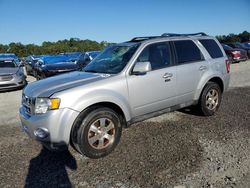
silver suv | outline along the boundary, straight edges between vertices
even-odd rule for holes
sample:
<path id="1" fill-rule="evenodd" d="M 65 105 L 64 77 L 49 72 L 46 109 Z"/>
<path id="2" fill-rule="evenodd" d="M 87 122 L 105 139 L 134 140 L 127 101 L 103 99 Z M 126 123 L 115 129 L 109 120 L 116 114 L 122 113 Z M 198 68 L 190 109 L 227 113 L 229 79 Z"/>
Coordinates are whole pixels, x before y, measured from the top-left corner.
<path id="1" fill-rule="evenodd" d="M 70 144 L 80 153 L 92 158 L 102 157 L 110 153 L 119 142 L 123 128 L 140 121 L 192 105 L 197 107 L 204 116 L 211 116 L 217 111 L 220 105 L 223 92 L 228 88 L 230 65 L 223 49 L 217 40 L 203 33 L 189 34 L 170 34 L 166 33 L 161 36 L 147 37 L 136 37 L 129 41 L 108 47 L 81 71 L 72 72 L 31 83 L 23 90 L 22 103 L 19 111 L 23 130 L 30 136 L 52 150 L 58 150 Z"/>

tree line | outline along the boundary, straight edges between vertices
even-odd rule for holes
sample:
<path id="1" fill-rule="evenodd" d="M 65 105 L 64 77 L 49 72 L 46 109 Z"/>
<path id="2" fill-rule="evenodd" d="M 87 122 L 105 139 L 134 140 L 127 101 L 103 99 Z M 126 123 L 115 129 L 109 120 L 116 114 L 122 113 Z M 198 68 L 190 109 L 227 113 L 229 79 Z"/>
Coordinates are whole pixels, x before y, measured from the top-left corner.
<path id="1" fill-rule="evenodd" d="M 101 50 L 105 48 L 105 47 L 110 45 L 113 44 L 105 41 L 103 41 L 99 43 L 95 41 L 89 40 L 81 40 L 78 38 L 70 38 L 69 40 L 65 39 L 66 40 L 60 40 L 56 42 L 50 42 L 46 41 L 44 42 L 40 45 L 33 44 L 29 44 L 25 45 L 21 43 L 11 43 L 7 45 L 0 44 L 0 53 L 14 53 L 19 57 L 25 57 L 31 55 L 36 55 L 49 54 L 47 55 L 54 54 L 58 54 L 64 52 L 79 52 L 90 51 Z"/>
<path id="2" fill-rule="evenodd" d="M 52 54 L 56 54 L 64 52 L 73 52 L 80 51 L 85 52 L 83 51 L 101 50 L 107 46 L 113 44 L 105 41 L 103 41 L 99 43 L 95 41 L 89 40 L 82 40 L 78 38 L 69 38 L 71 39 L 60 40 L 56 42 L 50 42 L 46 41 L 44 42 L 40 45 L 33 44 L 29 44 L 25 45 L 21 43 L 11 43 L 7 45 L 0 44 L 0 53 L 14 53 L 18 56 L 21 57 L 25 57 L 31 55 Z M 243 42 L 250 41 L 250 33 L 246 31 L 243 32 L 238 34 L 220 35 L 215 37 L 222 43 L 239 42 Z"/>
<path id="3" fill-rule="evenodd" d="M 245 42 L 250 41 L 250 33 L 246 31 L 242 31 L 244 32 L 237 34 L 221 35 L 216 36 L 216 37 L 221 43 L 225 43 L 240 42 Z"/>

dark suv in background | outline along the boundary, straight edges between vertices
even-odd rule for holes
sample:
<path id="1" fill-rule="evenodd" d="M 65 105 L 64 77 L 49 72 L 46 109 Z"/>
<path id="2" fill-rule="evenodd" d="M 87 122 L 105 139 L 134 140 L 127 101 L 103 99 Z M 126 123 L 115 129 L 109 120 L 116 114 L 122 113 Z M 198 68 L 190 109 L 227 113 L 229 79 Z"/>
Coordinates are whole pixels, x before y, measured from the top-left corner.
<path id="1" fill-rule="evenodd" d="M 229 59 L 232 63 L 239 63 L 241 61 L 246 61 L 248 59 L 247 52 L 246 50 L 239 48 L 233 48 L 230 46 L 225 44 L 221 44 Z"/>
<path id="2" fill-rule="evenodd" d="M 250 57 L 250 46 L 246 43 L 234 42 L 236 43 L 227 43 L 227 45 L 233 47 L 231 48 L 236 48 L 246 50 L 247 51 L 247 55 L 249 59 Z"/>

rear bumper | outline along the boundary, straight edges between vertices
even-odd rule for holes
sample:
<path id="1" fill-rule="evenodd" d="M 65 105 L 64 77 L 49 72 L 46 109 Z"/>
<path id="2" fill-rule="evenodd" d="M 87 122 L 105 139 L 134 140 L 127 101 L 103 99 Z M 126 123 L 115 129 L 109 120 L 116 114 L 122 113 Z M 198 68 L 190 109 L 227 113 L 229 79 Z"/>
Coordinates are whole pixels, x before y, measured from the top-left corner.
<path id="1" fill-rule="evenodd" d="M 242 61 L 245 61 L 249 58 L 245 57 L 241 57 L 237 58 L 232 58 L 232 63 L 234 63 Z"/>

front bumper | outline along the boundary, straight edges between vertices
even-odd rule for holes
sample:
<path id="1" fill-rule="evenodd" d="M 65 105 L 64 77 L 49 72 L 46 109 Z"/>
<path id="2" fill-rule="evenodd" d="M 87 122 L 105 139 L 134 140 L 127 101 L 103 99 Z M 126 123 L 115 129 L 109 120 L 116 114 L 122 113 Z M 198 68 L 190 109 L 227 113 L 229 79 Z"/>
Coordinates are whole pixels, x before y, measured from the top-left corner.
<path id="1" fill-rule="evenodd" d="M 56 144 L 69 144 L 71 128 L 73 124 L 79 113 L 79 112 L 67 108 L 55 110 L 48 111 L 47 113 L 43 114 L 35 115 L 31 115 L 31 116 L 26 113 L 25 109 L 22 105 L 19 110 L 19 113 L 21 121 L 21 126 L 25 133 L 26 132 L 29 137 L 45 144 L 51 143 Z M 47 131 L 48 135 L 47 137 L 43 138 L 39 138 L 35 132 L 38 129 L 42 129 Z"/>
<path id="2" fill-rule="evenodd" d="M 27 84 L 26 80 L 26 76 L 21 76 L 23 77 L 12 77 L 14 78 L 8 81 L 1 81 L 0 79 L 0 91 L 7 90 L 15 89 L 20 88 L 21 88 Z"/>

